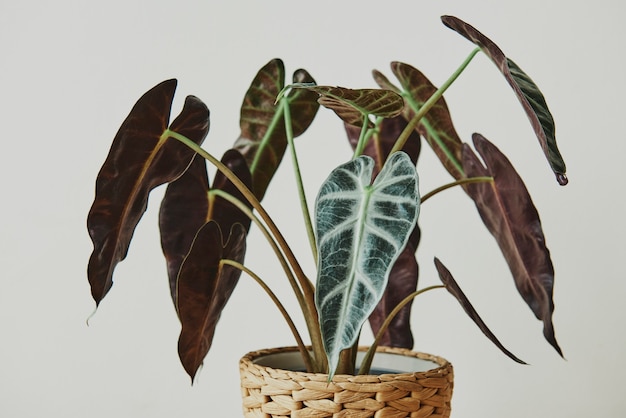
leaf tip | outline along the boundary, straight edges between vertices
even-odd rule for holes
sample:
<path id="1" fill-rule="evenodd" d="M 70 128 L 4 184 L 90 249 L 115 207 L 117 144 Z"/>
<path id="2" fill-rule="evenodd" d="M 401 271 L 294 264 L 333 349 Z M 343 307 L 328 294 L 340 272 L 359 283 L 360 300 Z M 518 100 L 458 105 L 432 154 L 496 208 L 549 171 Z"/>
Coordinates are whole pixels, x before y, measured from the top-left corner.
<path id="1" fill-rule="evenodd" d="M 556 173 L 556 178 L 559 185 L 564 186 L 568 184 L 569 180 L 565 173 Z"/>

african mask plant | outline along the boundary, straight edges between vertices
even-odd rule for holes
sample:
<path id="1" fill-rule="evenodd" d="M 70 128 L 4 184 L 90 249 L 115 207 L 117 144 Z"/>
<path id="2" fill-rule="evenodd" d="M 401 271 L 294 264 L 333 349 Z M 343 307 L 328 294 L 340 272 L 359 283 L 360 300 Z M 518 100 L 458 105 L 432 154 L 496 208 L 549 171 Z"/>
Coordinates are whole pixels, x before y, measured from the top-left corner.
<path id="1" fill-rule="evenodd" d="M 87 270 L 93 297 L 98 305 L 111 288 L 114 268 L 127 254 L 133 233 L 147 206 L 149 192 L 159 185 L 168 184 L 160 209 L 159 225 L 173 301 L 182 325 L 178 346 L 181 361 L 192 380 L 209 350 L 220 315 L 243 272 L 257 281 L 282 313 L 295 338 L 307 369 L 314 372 L 355 373 L 354 355 L 362 326 L 368 319 L 376 337 L 359 370 L 367 373 L 375 347 L 380 344 L 410 348 L 414 345 L 409 322 L 412 299 L 421 292 L 444 286 L 491 341 L 516 362 L 523 362 L 502 346 L 483 322 L 443 263 L 435 258 L 435 266 L 443 285 L 418 289 L 418 267 L 415 254 L 421 237 L 417 222 L 420 204 L 435 193 L 459 185 L 474 202 L 484 223 L 501 248 L 519 293 L 543 325 L 545 339 L 561 354 L 552 325 L 554 271 L 537 212 L 523 182 L 505 155 L 481 134 L 473 134 L 474 150 L 456 135 L 443 94 L 477 53 L 483 52 L 495 63 L 520 101 L 559 184 L 566 184 L 565 166 L 556 145 L 554 123 L 544 98 L 534 82 L 487 37 L 456 17 L 443 16 L 443 23 L 477 46 L 443 86 L 437 88 L 416 68 L 396 61 L 390 66 L 398 85 L 376 70 L 373 74 L 380 89 L 351 89 L 318 85 L 305 69 L 294 72 L 292 84 L 285 86 L 283 62 L 275 58 L 258 72 L 245 96 L 241 110 L 241 135 L 220 161 L 201 146 L 209 130 L 209 111 L 201 100 L 189 95 L 178 118 L 168 123 L 177 80 L 164 81 L 141 96 L 119 130 L 97 178 L 95 199 L 88 216 L 88 227 L 94 246 Z M 312 218 L 303 189 L 294 139 L 306 132 L 320 105 L 333 110 L 344 122 L 354 153 L 351 159 L 331 172 L 318 193 Z M 305 273 L 274 221 L 260 203 L 287 149 L 291 153 L 305 227 L 318 270 L 312 274 Z M 269 284 L 244 263 L 247 234 L 253 223 L 264 235 L 298 301 L 311 342 L 306 343 Z M 422 141 L 431 147 L 452 177 L 451 183 L 420 197 L 416 166 Z M 218 168 L 213 181 L 209 184 L 206 161 Z"/>

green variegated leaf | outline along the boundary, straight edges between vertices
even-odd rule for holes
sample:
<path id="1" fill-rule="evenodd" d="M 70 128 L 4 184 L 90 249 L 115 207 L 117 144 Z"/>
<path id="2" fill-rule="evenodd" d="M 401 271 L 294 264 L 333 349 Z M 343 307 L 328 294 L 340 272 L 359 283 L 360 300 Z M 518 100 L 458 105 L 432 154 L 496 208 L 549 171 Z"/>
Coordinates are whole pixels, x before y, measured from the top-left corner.
<path id="1" fill-rule="evenodd" d="M 374 160 L 367 156 L 362 156 L 336 168 L 322 186 L 316 201 L 316 232 L 319 251 L 316 296 L 321 331 L 331 376 L 336 369 L 341 351 L 352 346 L 356 342 L 362 326 L 381 298 L 386 287 L 390 270 L 404 248 L 416 222 L 419 211 L 418 179 L 414 164 L 406 153 L 399 152 L 392 155 L 372 184 Z"/>
<path id="2" fill-rule="evenodd" d="M 418 283 L 419 269 L 415 254 L 420 238 L 420 228 L 416 225 L 403 252 L 396 261 L 391 271 L 384 295 L 368 319 L 375 336 L 379 332 L 382 324 L 396 306 L 407 296 L 415 291 Z M 385 119 L 381 122 L 363 150 L 363 154 L 374 158 L 375 162 L 374 175 L 377 175 L 387 158 L 396 140 L 407 124 L 403 116 Z M 414 340 L 410 325 L 411 302 L 408 302 L 393 319 L 383 334 L 379 344 L 392 347 L 413 348 Z M 417 162 L 421 146 L 419 135 L 417 131 L 413 131 L 402 150 L 410 156 L 413 162 Z M 361 129 L 345 123 L 346 130 L 351 146 L 355 148 L 358 142 Z"/>
<path id="3" fill-rule="evenodd" d="M 390 90 L 374 89 L 351 89 L 339 87 L 323 86 L 307 86 L 306 89 L 316 92 L 320 95 L 318 102 L 322 105 L 332 110 L 345 122 L 351 125 L 362 127 L 365 115 L 370 115 L 384 117 L 392 117 L 400 114 L 404 106 L 404 101 L 400 95 Z"/>
<path id="4" fill-rule="evenodd" d="M 539 88 L 526 73 L 519 68 L 512 60 L 505 56 L 504 52 L 490 39 L 475 28 L 467 23 L 453 16 L 443 16 L 442 21 L 446 26 L 455 31 L 478 46 L 497 66 L 515 93 L 523 107 L 529 119 L 543 151 L 560 185 L 564 185 L 568 182 L 565 163 L 558 149 L 555 137 L 555 124 L 544 97 Z"/>

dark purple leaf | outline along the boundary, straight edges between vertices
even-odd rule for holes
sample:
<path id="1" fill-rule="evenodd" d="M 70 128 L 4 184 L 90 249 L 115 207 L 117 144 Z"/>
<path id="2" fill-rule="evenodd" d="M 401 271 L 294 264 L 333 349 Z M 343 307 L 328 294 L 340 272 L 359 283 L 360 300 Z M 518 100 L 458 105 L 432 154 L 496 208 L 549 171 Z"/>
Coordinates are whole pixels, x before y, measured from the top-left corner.
<path id="1" fill-rule="evenodd" d="M 279 59 L 274 59 L 260 69 L 250 86 L 245 96 L 242 104 L 240 121 L 241 133 L 233 148 L 239 151 L 244 156 L 252 174 L 253 184 L 252 190 L 259 201 L 263 197 L 267 188 L 283 157 L 287 144 L 284 122 L 284 114 L 278 112 L 279 108 L 275 102 L 285 83 L 285 72 L 283 62 Z M 294 136 L 299 136 L 306 130 L 312 121 L 318 109 L 317 94 L 304 89 L 298 89 L 290 96 L 292 121 Z M 314 83 L 314 79 L 304 70 L 300 69 L 293 74 L 293 83 Z"/>
<path id="2" fill-rule="evenodd" d="M 521 360 L 504 347 L 497 338 L 490 330 L 473 307 L 469 300 L 460 288 L 447 268 L 435 257 L 435 264 L 441 280 L 445 287 L 460 303 L 464 310 L 486 336 L 504 353 L 510 358 L 521 364 L 528 364 Z"/>
<path id="3" fill-rule="evenodd" d="M 476 183 L 468 185 L 466 190 L 475 203 L 484 223 L 499 245 L 508 264 L 519 292 L 539 320 L 544 322 L 544 335 L 548 342 L 562 355 L 561 350 L 555 338 L 552 317 L 554 306 L 552 298 L 554 279 L 554 269 L 546 243 L 538 213 L 523 182 L 507 158 L 492 144 L 479 134 L 474 134 L 473 139 L 475 147 L 485 163 L 485 167 L 467 145 L 465 145 L 463 166 L 468 176 L 493 176 L 493 183 Z"/>
<path id="4" fill-rule="evenodd" d="M 118 263 L 125 258 L 136 226 L 146 209 L 150 191 L 161 184 L 174 180 L 184 172 L 191 162 L 195 152 L 173 138 L 167 138 L 164 134 L 168 126 L 172 102 L 176 86 L 176 80 L 168 80 L 156 86 L 143 95 L 137 102 L 115 136 L 109 153 L 96 179 L 96 195 L 88 216 L 87 225 L 94 247 L 88 266 L 88 276 L 94 301 L 99 304 L 111 287 L 113 271 Z M 198 144 L 202 143 L 208 132 L 209 124 L 209 112 L 205 105 L 197 98 L 189 95 L 180 114 L 172 124 L 170 129 L 184 135 Z"/>
<path id="5" fill-rule="evenodd" d="M 445 25 L 463 36 L 475 44 L 494 62 L 514 91 L 525 111 L 547 159 L 560 185 L 567 185 L 566 166 L 558 149 L 555 136 L 555 124 L 544 97 L 538 87 L 527 74 L 520 69 L 511 59 L 507 58 L 501 49 L 491 40 L 471 25 L 453 16 L 443 16 L 442 21 Z"/>
<path id="6" fill-rule="evenodd" d="M 241 224 L 234 224 L 226 243 L 217 222 L 210 221 L 199 230 L 191 251 L 182 264 L 178 284 L 178 312 L 182 326 L 178 346 L 179 356 L 184 368 L 193 380 L 211 346 L 217 324 L 222 311 L 238 281 L 241 272 L 232 266 L 220 266 L 220 260 L 228 259 L 243 263 L 245 248 L 246 231 Z"/>

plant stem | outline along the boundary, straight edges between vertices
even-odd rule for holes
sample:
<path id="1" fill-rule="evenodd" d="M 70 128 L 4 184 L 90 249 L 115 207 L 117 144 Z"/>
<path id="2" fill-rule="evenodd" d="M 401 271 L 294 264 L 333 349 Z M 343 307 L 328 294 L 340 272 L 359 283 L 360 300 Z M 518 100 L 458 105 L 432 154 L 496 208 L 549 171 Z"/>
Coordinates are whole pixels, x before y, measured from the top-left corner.
<path id="1" fill-rule="evenodd" d="M 444 93 L 460 75 L 469 64 L 476 54 L 482 50 L 478 47 L 476 47 L 463 62 L 459 68 L 448 78 L 418 110 L 398 138 L 394 146 L 389 154 L 389 156 L 403 148 L 411 133 L 417 127 L 421 120 L 443 95 Z"/>
<path id="2" fill-rule="evenodd" d="M 317 246 L 309 209 L 303 184 L 302 177 L 294 141 L 292 124 L 289 97 L 283 97 L 280 102 L 284 102 L 283 107 L 284 111 L 285 129 L 286 135 L 290 150 L 293 164 L 294 173 L 298 191 L 303 218 L 310 246 L 312 251 L 314 262 L 317 263 Z"/>
<path id="3" fill-rule="evenodd" d="M 313 366 L 311 357 L 293 321 L 284 306 L 266 283 L 256 274 L 242 264 L 230 259 L 220 259 L 220 264 L 225 265 L 229 265 L 238 269 L 246 273 L 256 281 L 263 289 L 272 300 L 281 313 L 283 317 L 286 321 L 296 341 L 306 367 L 307 371 L 313 371 Z"/>
<path id="4" fill-rule="evenodd" d="M 369 120 L 369 114 L 363 114 L 363 119 L 362 123 L 363 123 L 358 141 L 354 151 L 353 158 L 356 158 L 362 154 L 366 144 L 369 137 L 367 133 L 372 131 L 368 128 Z"/>
<path id="5" fill-rule="evenodd" d="M 435 195 L 440 192 L 453 187 L 466 184 L 486 182 L 493 182 L 493 177 L 487 176 L 481 177 L 474 177 L 461 179 L 438 187 L 421 197 L 421 203 L 423 203 L 431 197 Z"/>
<path id="6" fill-rule="evenodd" d="M 434 285 L 416 291 L 410 294 L 394 307 L 394 308 L 388 315 L 377 333 L 374 341 L 368 349 L 364 357 L 360 366 L 359 373 L 361 375 L 369 373 L 374 355 L 383 335 L 395 316 L 399 313 L 401 309 L 417 296 L 428 291 L 445 287 L 442 285 Z"/>

